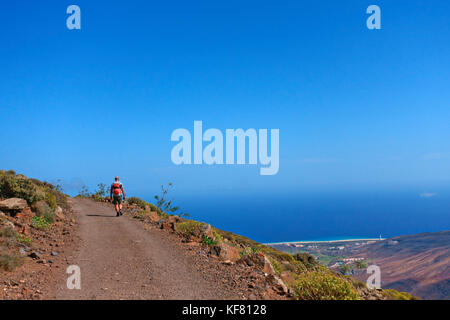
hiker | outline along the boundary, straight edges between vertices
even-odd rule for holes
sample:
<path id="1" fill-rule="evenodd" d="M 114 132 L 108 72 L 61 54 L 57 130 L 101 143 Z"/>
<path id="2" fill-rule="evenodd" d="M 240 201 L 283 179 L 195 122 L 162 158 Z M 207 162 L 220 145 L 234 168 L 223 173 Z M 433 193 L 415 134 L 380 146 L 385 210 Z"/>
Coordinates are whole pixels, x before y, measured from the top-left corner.
<path id="1" fill-rule="evenodd" d="M 110 197 L 114 205 L 115 205 L 116 215 L 118 217 L 122 215 L 122 196 L 124 201 L 126 200 L 125 195 L 125 194 L 122 183 L 119 181 L 119 177 L 115 176 L 115 182 L 111 185 L 110 192 Z"/>

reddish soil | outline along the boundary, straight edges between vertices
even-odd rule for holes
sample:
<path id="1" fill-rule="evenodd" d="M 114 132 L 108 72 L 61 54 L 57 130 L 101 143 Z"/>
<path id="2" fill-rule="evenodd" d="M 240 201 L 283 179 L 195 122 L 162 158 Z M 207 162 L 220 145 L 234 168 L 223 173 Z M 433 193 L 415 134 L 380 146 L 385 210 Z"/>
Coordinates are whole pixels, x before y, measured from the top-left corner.
<path id="1" fill-rule="evenodd" d="M 65 257 L 60 257 L 61 263 L 45 267 L 34 264 L 33 268 L 51 268 L 42 277 L 42 281 L 33 280 L 35 288 L 43 293 L 30 298 L 61 299 L 283 299 L 268 287 L 263 273 L 243 264 L 228 265 L 209 255 L 207 248 L 199 244 L 183 243 L 177 235 L 166 230 L 161 230 L 157 226 L 138 221 L 127 214 L 116 218 L 114 210 L 110 204 L 83 199 L 72 199 L 71 202 L 77 223 L 75 235 L 76 245 L 65 248 L 69 254 Z M 66 280 L 69 275 L 65 273 L 68 265 L 78 265 L 81 271 L 81 289 L 67 289 Z"/>
<path id="2" fill-rule="evenodd" d="M 65 271 L 69 261 L 72 260 L 71 253 L 77 246 L 79 241 L 75 231 L 77 223 L 71 210 L 65 210 L 63 219 L 59 219 L 47 230 L 43 231 L 32 228 L 30 221 L 25 222 L 15 218 L 8 217 L 8 220 L 15 224 L 16 228 L 20 230 L 22 226 L 26 226 L 27 230 L 27 235 L 32 241 L 30 246 L 27 250 L 23 265 L 22 265 L 12 272 L 0 271 L 0 299 L 45 299 L 49 293 L 53 292 L 56 285 L 65 278 Z M 29 253 L 37 252 L 41 255 L 38 259 L 28 258 Z"/>

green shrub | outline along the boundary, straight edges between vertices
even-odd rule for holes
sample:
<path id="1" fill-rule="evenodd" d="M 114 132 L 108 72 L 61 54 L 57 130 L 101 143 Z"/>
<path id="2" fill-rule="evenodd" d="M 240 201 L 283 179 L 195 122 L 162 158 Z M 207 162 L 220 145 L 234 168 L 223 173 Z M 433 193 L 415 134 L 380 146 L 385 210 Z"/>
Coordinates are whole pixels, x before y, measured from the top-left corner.
<path id="1" fill-rule="evenodd" d="M 17 234 L 16 241 L 18 242 L 26 245 L 29 246 L 31 245 L 31 239 L 21 234 L 19 234 L 18 236 Z"/>
<path id="2" fill-rule="evenodd" d="M 256 242 L 255 241 L 240 235 L 235 234 L 231 232 L 222 230 L 215 228 L 214 227 L 215 232 L 216 232 L 224 239 L 226 239 L 230 242 L 235 244 L 241 247 L 256 247 L 260 245 Z"/>
<path id="3" fill-rule="evenodd" d="M 7 198 L 11 198 L 15 197 L 25 199 L 29 205 L 34 203 L 43 199 L 42 193 L 38 192 L 38 189 L 32 181 L 26 178 L 18 177 L 14 175 L 6 173 L 0 175 L 0 197 Z"/>
<path id="4" fill-rule="evenodd" d="M 395 290 L 391 289 L 383 289 L 381 292 L 383 296 L 384 296 L 389 300 L 417 300 L 419 299 L 415 297 L 406 292 L 399 292 Z"/>
<path id="5" fill-rule="evenodd" d="M 55 220 L 54 219 L 55 214 L 53 209 L 44 201 L 39 201 L 33 205 L 33 208 L 35 212 L 38 217 L 42 217 L 47 221 L 50 223 L 51 223 Z"/>
<path id="6" fill-rule="evenodd" d="M 302 262 L 298 261 L 294 261 L 286 264 L 283 264 L 283 267 L 285 271 L 289 271 L 295 273 L 302 273 L 308 271 L 308 269 Z"/>
<path id="7" fill-rule="evenodd" d="M 356 265 L 358 269 L 363 269 L 367 268 L 367 263 L 363 261 L 356 261 Z"/>
<path id="8" fill-rule="evenodd" d="M 315 258 L 309 254 L 307 253 L 297 253 L 293 256 L 295 260 L 300 262 L 308 269 L 313 269 L 317 264 L 317 262 Z"/>
<path id="9" fill-rule="evenodd" d="M 149 204 L 143 200 L 137 197 L 131 197 L 127 199 L 128 204 L 135 205 L 139 206 L 140 208 L 145 209 L 145 206 Z"/>
<path id="10" fill-rule="evenodd" d="M 157 212 L 157 213 L 160 217 L 165 218 L 169 217 L 169 215 L 164 213 L 152 203 L 149 203 L 137 197 L 129 197 L 131 198 L 127 198 L 127 200 L 128 204 L 132 205 L 136 205 L 142 209 L 145 209 L 147 205 L 148 206 L 149 206 L 151 211 Z"/>
<path id="11" fill-rule="evenodd" d="M 299 275 L 294 283 L 294 288 L 297 298 L 303 300 L 359 300 L 359 295 L 349 282 L 338 277 L 327 271 L 314 271 L 310 272 L 306 272 Z"/>
<path id="12" fill-rule="evenodd" d="M 52 185 L 47 183 L 42 183 L 41 181 L 41 189 L 44 190 L 46 197 L 45 199 L 49 206 L 54 209 L 58 206 L 66 210 L 70 208 L 70 206 L 67 200 L 67 195 L 66 195 L 59 191 Z"/>
<path id="13" fill-rule="evenodd" d="M 283 271 L 283 269 L 280 263 L 276 260 L 269 256 L 267 256 L 273 267 L 276 275 L 280 275 Z"/>
<path id="14" fill-rule="evenodd" d="M 345 275 L 349 273 L 352 269 L 351 265 L 341 265 L 339 269 L 341 273 Z"/>
<path id="15" fill-rule="evenodd" d="M 4 269 L 6 271 L 12 271 L 23 263 L 23 258 L 20 256 L 16 254 L 12 253 L 9 254 L 5 253 L 0 253 L 0 268 Z"/>
<path id="16" fill-rule="evenodd" d="M 206 235 L 203 235 L 202 243 L 203 243 L 208 246 L 215 246 L 217 243 L 218 242 L 213 240 L 213 239 Z"/>
<path id="17" fill-rule="evenodd" d="M 50 224 L 54 222 L 55 220 L 55 213 L 52 209 L 51 211 L 46 212 L 43 216 L 44 219 Z"/>
<path id="18" fill-rule="evenodd" d="M 245 247 L 243 250 L 239 251 L 239 254 L 241 258 L 248 255 L 252 254 L 252 250 L 251 247 Z"/>
<path id="19" fill-rule="evenodd" d="M 37 229 L 41 230 L 45 230 L 49 228 L 51 224 L 51 222 L 44 217 L 42 216 L 33 216 L 32 221 L 32 226 Z"/>
<path id="20" fill-rule="evenodd" d="M 45 200 L 48 205 L 51 209 L 56 209 L 58 205 L 57 202 L 56 196 L 53 194 L 49 192 L 46 192 L 45 195 Z"/>
<path id="21" fill-rule="evenodd" d="M 202 223 L 197 221 L 191 220 L 186 220 L 186 221 L 178 223 L 177 224 L 176 226 L 177 232 L 187 237 L 193 235 L 194 231 L 199 228 L 202 224 Z"/>
<path id="22" fill-rule="evenodd" d="M 343 277 L 352 283 L 353 287 L 355 287 L 357 289 L 362 289 L 367 287 L 366 283 L 365 283 L 354 278 L 350 276 L 345 275 Z"/>

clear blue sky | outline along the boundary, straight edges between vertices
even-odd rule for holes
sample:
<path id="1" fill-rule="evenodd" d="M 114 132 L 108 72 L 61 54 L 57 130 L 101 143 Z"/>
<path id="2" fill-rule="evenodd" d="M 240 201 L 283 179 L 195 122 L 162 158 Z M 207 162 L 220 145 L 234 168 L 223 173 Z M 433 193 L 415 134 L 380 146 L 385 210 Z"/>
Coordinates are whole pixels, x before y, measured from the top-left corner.
<path id="1" fill-rule="evenodd" d="M 178 195 L 198 194 L 208 197 L 211 193 L 252 191 L 258 194 L 318 190 L 414 188 L 422 192 L 433 192 L 450 184 L 450 1 L 180 1 L 77 1 L 11 1 L 0 4 L 0 167 L 51 181 L 61 178 L 71 194 L 84 182 L 92 189 L 97 182 L 110 182 L 115 175 L 120 175 L 130 194 L 151 195 L 157 192 L 160 184 L 172 181 Z M 192 128 L 194 120 L 203 120 L 205 128 L 280 128 L 280 170 L 276 176 L 260 176 L 258 168 L 251 166 L 174 166 L 170 160 L 170 134 L 177 128 Z M 366 29 L 366 7 L 371 4 L 380 5 L 382 13 L 382 29 L 373 31 Z M 66 9 L 72 3 L 81 7 L 82 30 L 72 32 L 66 28 Z"/>

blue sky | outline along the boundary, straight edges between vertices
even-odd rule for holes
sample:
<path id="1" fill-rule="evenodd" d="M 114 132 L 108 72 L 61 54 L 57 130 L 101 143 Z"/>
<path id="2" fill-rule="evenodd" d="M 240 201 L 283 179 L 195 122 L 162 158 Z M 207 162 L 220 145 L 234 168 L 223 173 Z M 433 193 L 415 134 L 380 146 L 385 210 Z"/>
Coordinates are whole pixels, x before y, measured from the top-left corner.
<path id="1" fill-rule="evenodd" d="M 51 181 L 63 179 L 69 192 L 74 193 L 82 182 L 93 188 L 97 182 L 110 182 L 115 175 L 120 175 L 130 194 L 145 196 L 157 193 L 160 184 L 172 181 L 179 196 L 250 192 L 260 195 L 312 191 L 415 189 L 419 192 L 439 193 L 450 186 L 450 1 L 137 1 L 16 1 L 0 4 L 0 99 L 1 121 L 0 167 Z M 256 166 L 175 166 L 170 159 L 172 131 L 178 128 L 192 129 L 194 120 L 202 120 L 205 128 L 280 128 L 280 170 L 276 176 L 260 176 Z M 380 5 L 382 17 L 382 30 L 366 29 L 366 8 L 371 4 Z M 70 31 L 66 27 L 66 9 L 72 3 L 81 7 L 82 29 Z"/>

